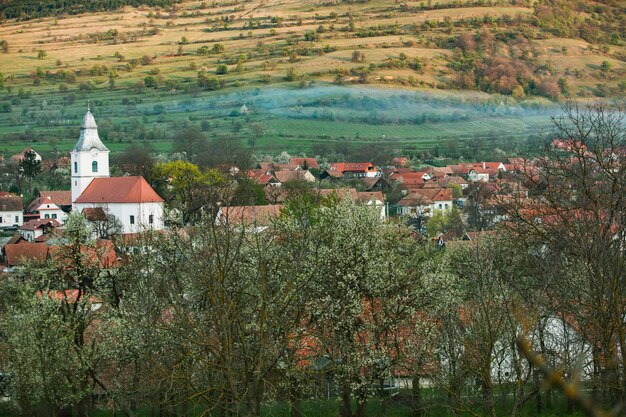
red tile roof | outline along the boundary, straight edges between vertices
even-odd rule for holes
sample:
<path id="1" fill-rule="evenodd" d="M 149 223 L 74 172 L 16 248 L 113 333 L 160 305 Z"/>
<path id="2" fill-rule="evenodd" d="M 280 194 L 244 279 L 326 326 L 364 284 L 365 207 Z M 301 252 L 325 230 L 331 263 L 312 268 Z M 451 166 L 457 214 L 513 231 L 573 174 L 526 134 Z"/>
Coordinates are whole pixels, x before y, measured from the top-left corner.
<path id="1" fill-rule="evenodd" d="M 267 171 L 263 169 L 258 169 L 254 170 L 248 170 L 248 177 L 253 180 L 262 185 L 266 185 L 273 182 L 276 183 L 277 181 L 273 175 L 267 173 Z"/>
<path id="2" fill-rule="evenodd" d="M 398 204 L 402 206 L 407 206 L 428 205 L 440 201 L 453 201 L 452 189 L 444 188 L 431 188 L 429 189 L 420 189 L 412 190 L 410 194 L 401 199 Z"/>
<path id="3" fill-rule="evenodd" d="M 296 171 L 279 171 L 275 172 L 275 176 L 278 181 L 282 183 L 292 181 L 308 181 L 312 176 L 308 170 L 300 170 Z"/>
<path id="4" fill-rule="evenodd" d="M 21 197 L 12 195 L 5 196 L 0 196 L 0 212 L 19 211 L 23 211 L 22 199 Z"/>
<path id="5" fill-rule="evenodd" d="M 7 265 L 12 266 L 17 266 L 32 261 L 43 262 L 46 260 L 48 253 L 48 247 L 46 243 L 38 243 L 23 242 L 15 244 L 9 244 L 5 245 L 5 249 Z"/>
<path id="6" fill-rule="evenodd" d="M 26 211 L 37 211 L 42 205 L 49 204 L 53 204 L 60 208 L 64 206 L 68 207 L 72 205 L 71 198 L 71 191 L 41 191 L 38 197 L 29 204 Z"/>
<path id="7" fill-rule="evenodd" d="M 109 240 L 99 239 L 92 245 L 81 245 L 80 251 L 84 256 L 84 261 L 93 266 L 97 265 L 100 268 L 106 269 L 114 267 L 118 263 L 118 258 L 113 243 Z M 63 264 L 70 264 L 68 256 L 73 249 L 69 246 L 62 245 L 60 246 L 54 246 L 50 248 L 50 255 L 52 259 Z"/>
<path id="8" fill-rule="evenodd" d="M 23 224 L 20 228 L 20 230 L 25 230 L 32 231 L 43 228 L 50 227 L 58 227 L 62 225 L 55 219 L 33 219 Z"/>
<path id="9" fill-rule="evenodd" d="M 335 178 L 343 178 L 344 176 L 342 172 L 337 170 L 335 170 L 329 169 L 325 171 L 328 176 Z"/>
<path id="10" fill-rule="evenodd" d="M 50 200 L 54 202 L 58 206 L 72 206 L 71 195 L 71 191 L 67 190 L 67 191 L 40 191 L 40 197 L 45 200 Z"/>
<path id="11" fill-rule="evenodd" d="M 95 178 L 77 199 L 75 203 L 144 203 L 155 202 L 159 203 L 164 201 L 146 181 L 142 176 L 129 176 L 127 177 Z"/>
<path id="12" fill-rule="evenodd" d="M 308 168 L 318 168 L 318 163 L 316 159 L 314 158 L 291 158 L 289 162 L 291 164 L 299 165 L 300 167 L 304 168 L 305 163 L 305 161 Z"/>
<path id="13" fill-rule="evenodd" d="M 347 172 L 371 172 L 375 170 L 375 166 L 370 162 L 361 162 L 357 163 L 334 163 L 330 164 L 331 170 L 333 169 L 342 172 L 342 173 Z"/>

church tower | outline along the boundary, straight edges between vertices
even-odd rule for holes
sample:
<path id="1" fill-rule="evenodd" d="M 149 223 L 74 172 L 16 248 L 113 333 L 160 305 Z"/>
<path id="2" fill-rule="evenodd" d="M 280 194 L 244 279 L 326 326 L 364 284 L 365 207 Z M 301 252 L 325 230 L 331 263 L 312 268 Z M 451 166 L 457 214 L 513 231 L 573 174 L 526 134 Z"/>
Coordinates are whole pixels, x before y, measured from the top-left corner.
<path id="1" fill-rule="evenodd" d="M 99 137 L 96 123 L 93 115 L 88 107 L 81 127 L 79 140 L 71 151 L 71 180 L 72 178 L 71 191 L 72 203 L 74 203 L 95 177 L 96 178 L 109 177 L 109 150 L 102 142 Z"/>

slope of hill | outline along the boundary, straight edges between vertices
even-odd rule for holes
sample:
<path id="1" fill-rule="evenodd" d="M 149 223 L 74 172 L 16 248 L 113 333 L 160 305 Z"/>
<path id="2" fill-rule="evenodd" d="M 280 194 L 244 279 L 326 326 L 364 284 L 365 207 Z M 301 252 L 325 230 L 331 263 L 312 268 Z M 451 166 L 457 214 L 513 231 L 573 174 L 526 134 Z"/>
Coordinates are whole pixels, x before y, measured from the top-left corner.
<path id="1" fill-rule="evenodd" d="M 4 85 L 38 89 L 89 87 L 140 87 L 141 82 L 147 87 L 220 89 L 225 86 L 258 85 L 288 81 L 320 80 L 338 83 L 384 84 L 445 89 L 473 89 L 523 97 L 527 95 L 541 95 L 555 99 L 565 96 L 619 96 L 626 87 L 620 83 L 626 76 L 626 50 L 621 39 L 626 39 L 626 7 L 619 1 L 608 2 L 552 0 L 531 1 L 511 0 L 433 0 L 418 2 L 386 0 L 373 0 L 365 2 L 298 0 L 227 0 L 220 2 L 185 1 L 165 9 L 146 6 L 60 18 L 46 18 L 25 22 L 6 20 L 0 29 L 0 38 L 4 49 L 0 69 L 7 79 Z"/>
<path id="2" fill-rule="evenodd" d="M 67 120 L 65 110 L 78 111 L 88 97 L 112 108 L 111 116 L 123 115 L 130 105 L 147 107 L 136 113 L 149 122 L 152 114 L 158 115 L 164 131 L 143 129 L 138 137 L 136 128 L 115 132 L 120 141 L 144 139 L 165 140 L 174 122 L 199 123 L 201 115 L 190 116 L 184 106 L 172 106 L 165 115 L 155 109 L 170 101 L 201 100 L 223 89 L 229 92 L 279 85 L 292 89 L 333 84 L 421 90 L 436 96 L 447 90 L 471 90 L 491 95 L 492 99 L 484 98 L 499 106 L 531 105 L 538 100 L 590 99 L 599 98 L 623 99 L 626 92 L 626 6 L 622 0 L 436 0 L 414 1 L 382 0 L 357 1 L 321 0 L 183 0 L 168 7 L 128 6 L 112 11 L 39 18 L 26 21 L 4 20 L 0 27 L 0 82 L 5 92 L 0 98 L 0 141 L 13 143 L 7 150 L 20 147 L 20 141 L 49 139 L 66 140 L 62 129 L 50 129 L 50 122 L 61 127 Z M 238 135 L 259 136 L 258 143 L 277 149 L 266 135 L 270 132 L 280 141 L 295 135 L 293 149 L 309 149 L 319 136 L 336 141 L 357 138 L 355 126 L 365 125 L 362 135 L 372 131 L 368 125 L 390 126 L 399 122 L 415 130 L 405 137 L 423 137 L 424 120 L 397 121 L 397 114 L 387 109 L 371 120 L 349 118 L 334 120 L 338 134 L 328 124 L 342 109 L 334 113 L 332 100 L 327 103 L 331 116 L 316 117 L 324 113 L 322 105 L 314 114 L 287 112 L 257 121 L 266 128 L 232 128 Z M 320 135 L 289 131 L 305 118 L 319 122 L 306 128 L 325 132 Z M 489 131 L 512 137 L 526 137 L 511 124 L 511 131 L 498 127 Z M 443 129 L 452 137 L 467 137 L 465 128 Z M 228 111 L 236 113 L 240 102 Z M 338 126 L 339 122 L 354 125 Z"/>

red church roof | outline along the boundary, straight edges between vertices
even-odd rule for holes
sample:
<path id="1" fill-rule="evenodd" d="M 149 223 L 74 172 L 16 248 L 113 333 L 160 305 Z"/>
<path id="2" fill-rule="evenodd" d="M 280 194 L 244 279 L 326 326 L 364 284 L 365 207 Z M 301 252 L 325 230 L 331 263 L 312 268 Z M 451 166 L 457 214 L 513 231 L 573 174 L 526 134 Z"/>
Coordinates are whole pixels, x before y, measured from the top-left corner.
<path id="1" fill-rule="evenodd" d="M 77 199 L 75 203 L 139 203 L 160 202 L 164 201 L 146 181 L 142 176 L 128 176 L 127 177 L 95 178 Z"/>

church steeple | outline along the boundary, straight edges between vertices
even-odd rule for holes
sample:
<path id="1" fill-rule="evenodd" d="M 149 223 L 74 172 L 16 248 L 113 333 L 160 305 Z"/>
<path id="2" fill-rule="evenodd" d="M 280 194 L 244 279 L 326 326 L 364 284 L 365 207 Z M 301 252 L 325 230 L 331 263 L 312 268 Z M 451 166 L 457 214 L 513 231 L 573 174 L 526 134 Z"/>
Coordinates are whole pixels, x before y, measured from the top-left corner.
<path id="1" fill-rule="evenodd" d="M 108 149 L 102 142 L 99 137 L 97 127 L 94 116 L 91 112 L 88 103 L 87 111 L 85 115 L 81 126 L 80 137 L 73 150 L 80 151 L 80 150 L 89 151 L 94 148 L 98 149 L 100 151 L 108 151 Z"/>
<path id="2" fill-rule="evenodd" d="M 72 190 L 72 203 L 78 198 L 91 182 L 94 178 L 109 177 L 109 150 L 102 142 L 99 137 L 96 121 L 91 111 L 88 103 L 87 110 L 80 129 L 80 135 L 78 140 L 71 152 Z"/>

